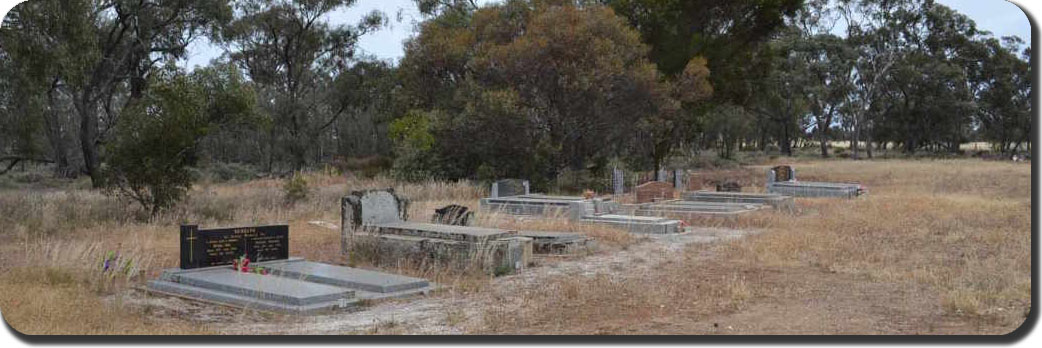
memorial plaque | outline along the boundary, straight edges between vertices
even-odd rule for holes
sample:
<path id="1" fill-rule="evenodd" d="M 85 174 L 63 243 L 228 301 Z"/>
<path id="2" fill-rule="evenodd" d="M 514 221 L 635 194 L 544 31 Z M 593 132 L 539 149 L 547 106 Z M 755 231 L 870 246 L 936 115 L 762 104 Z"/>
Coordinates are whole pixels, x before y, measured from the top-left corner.
<path id="1" fill-rule="evenodd" d="M 775 174 L 775 179 L 777 182 L 794 181 L 795 179 L 795 174 L 793 168 L 786 165 L 776 166 L 776 167 L 772 168 Z"/>
<path id="2" fill-rule="evenodd" d="M 492 196 L 493 198 L 526 195 L 530 194 L 529 182 L 527 180 L 513 179 L 502 179 L 493 183 Z"/>
<path id="3" fill-rule="evenodd" d="M 197 225 L 182 225 L 180 231 L 180 239 L 181 243 L 180 268 L 185 269 L 226 265 L 231 265 L 235 259 L 244 255 L 252 262 L 288 259 L 288 225 L 253 226 L 213 229 L 199 229 Z"/>

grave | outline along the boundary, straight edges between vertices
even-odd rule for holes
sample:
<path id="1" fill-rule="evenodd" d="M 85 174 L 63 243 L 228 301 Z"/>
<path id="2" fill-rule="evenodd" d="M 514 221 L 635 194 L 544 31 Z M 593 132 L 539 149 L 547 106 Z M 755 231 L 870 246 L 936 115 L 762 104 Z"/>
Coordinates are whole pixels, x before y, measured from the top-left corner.
<path id="1" fill-rule="evenodd" d="M 589 215 L 581 218 L 581 222 L 586 223 L 599 224 L 624 229 L 632 233 L 651 234 L 667 234 L 683 232 L 680 221 L 676 220 L 659 217 L 641 216 L 613 214 L 602 214 L 598 215 Z"/>
<path id="2" fill-rule="evenodd" d="M 659 200 L 669 200 L 674 199 L 675 188 L 671 184 L 658 181 L 652 181 L 638 186 L 635 188 L 636 196 L 636 203 L 647 203 Z"/>
<path id="3" fill-rule="evenodd" d="M 767 207 L 760 204 L 738 203 L 698 202 L 679 200 L 671 200 L 652 203 L 640 204 L 633 210 L 633 215 L 642 216 L 664 217 L 683 220 L 693 225 L 697 221 L 701 223 L 709 223 L 720 220 L 732 220 L 743 214 L 755 212 Z"/>
<path id="4" fill-rule="evenodd" d="M 431 219 L 432 223 L 463 226 L 469 226 L 473 218 L 474 213 L 469 211 L 467 207 L 455 204 L 451 204 L 442 208 L 436 209 L 434 214 Z"/>
<path id="5" fill-rule="evenodd" d="M 486 198 L 481 200 L 482 208 L 487 211 L 517 215 L 535 215 L 551 217 L 565 217 L 574 222 L 602 224 L 620 228 L 637 233 L 676 233 L 681 231 L 680 221 L 661 218 L 646 219 L 648 217 L 619 215 L 613 214 L 624 207 L 606 197 L 589 199 L 577 196 L 551 196 L 539 194 L 531 194 L 521 196 L 498 198 Z M 649 183 L 668 188 L 672 193 L 672 185 L 664 182 L 651 182 Z"/>
<path id="6" fill-rule="evenodd" d="M 501 197 L 507 197 L 524 195 L 528 195 L 530 192 L 530 186 L 529 181 L 517 179 L 504 179 L 493 182 L 490 191 L 491 195 L 490 196 L 494 198 Z"/>
<path id="7" fill-rule="evenodd" d="M 484 198 L 480 200 L 481 209 L 491 213 L 501 213 L 515 215 L 538 215 L 550 217 L 561 217 L 569 215 L 574 204 L 581 204 L 584 210 L 600 212 L 611 212 L 616 205 L 609 197 L 589 199 L 579 196 L 553 196 L 538 194 L 529 194 L 520 196 L 493 198 Z"/>
<path id="8" fill-rule="evenodd" d="M 699 191 L 686 193 L 682 195 L 683 200 L 688 201 L 714 203 L 729 203 L 752 204 L 759 204 L 771 206 L 775 209 L 791 212 L 795 211 L 794 197 L 775 194 L 729 192 Z"/>
<path id="9" fill-rule="evenodd" d="M 520 271 L 529 264 L 532 252 L 533 243 L 531 238 L 522 237 L 505 230 L 488 228 L 409 222 L 403 204 L 390 204 L 405 201 L 396 195 L 392 189 L 355 191 L 342 199 L 342 222 L 341 226 L 342 248 L 345 253 L 369 254 L 377 263 L 393 265 L 406 260 L 419 263 L 433 262 L 439 265 L 456 269 L 471 269 L 476 267 L 489 273 L 504 274 Z"/>
<path id="10" fill-rule="evenodd" d="M 860 184 L 852 183 L 808 182 L 796 181 L 795 170 L 788 166 L 778 166 L 767 170 L 767 181 L 766 188 L 768 193 L 773 193 L 797 197 L 832 197 L 851 198 L 859 196 L 865 193 L 864 189 Z"/>
<path id="11" fill-rule="evenodd" d="M 210 229 L 200 229 L 194 225 L 181 226 L 181 258 L 179 267 L 164 270 L 159 279 L 148 282 L 146 288 L 149 292 L 174 296 L 205 302 L 250 309 L 298 314 L 314 314 L 353 308 L 362 300 L 405 297 L 430 292 L 432 285 L 423 279 L 307 261 L 288 257 L 288 225 L 252 226 Z M 240 257 L 255 258 L 240 265 L 237 261 Z"/>

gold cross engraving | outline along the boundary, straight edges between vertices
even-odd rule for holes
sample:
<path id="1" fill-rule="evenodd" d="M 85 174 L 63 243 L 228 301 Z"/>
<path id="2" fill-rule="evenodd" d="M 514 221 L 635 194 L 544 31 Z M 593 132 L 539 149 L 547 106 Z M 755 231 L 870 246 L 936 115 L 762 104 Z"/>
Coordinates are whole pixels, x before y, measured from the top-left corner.
<path id="1" fill-rule="evenodd" d="M 194 262 L 194 242 L 197 238 L 194 234 L 195 230 L 194 229 L 189 233 L 192 233 L 190 237 L 186 238 L 190 243 L 190 262 Z"/>

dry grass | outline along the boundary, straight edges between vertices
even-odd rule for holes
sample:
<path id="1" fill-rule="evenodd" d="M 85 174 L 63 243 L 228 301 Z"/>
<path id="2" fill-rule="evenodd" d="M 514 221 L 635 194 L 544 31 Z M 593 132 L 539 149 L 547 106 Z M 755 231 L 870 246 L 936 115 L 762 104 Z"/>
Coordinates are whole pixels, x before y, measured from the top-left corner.
<path id="1" fill-rule="evenodd" d="M 794 160 L 799 180 L 847 181 L 864 183 L 871 194 L 854 200 L 799 199 L 799 215 L 765 213 L 740 220 L 730 227 L 756 227 L 765 231 L 747 239 L 714 245 L 691 245 L 678 258 L 626 276 L 560 277 L 508 293 L 488 292 L 489 277 L 404 268 L 392 271 L 422 276 L 452 287 L 453 296 L 499 296 L 504 306 L 487 307 L 480 325 L 465 330 L 476 333 L 716 333 L 714 323 L 740 317 L 761 326 L 725 333 L 772 332 L 767 326 L 785 323 L 782 333 L 863 333 L 867 332 L 1004 333 L 1018 327 L 1030 307 L 1030 165 L 976 160 L 913 161 L 822 161 Z M 305 223 L 311 220 L 339 221 L 339 199 L 349 190 L 392 187 L 412 200 L 410 219 L 426 221 L 434 208 L 453 203 L 476 207 L 485 190 L 470 183 L 398 184 L 384 178 L 365 180 L 312 173 L 307 177 L 312 189 L 309 199 L 292 206 L 286 205 L 279 180 L 260 180 L 237 184 L 201 185 L 192 190 L 188 201 L 151 223 L 140 222 L 116 200 L 88 190 L 44 191 L 6 190 L 0 196 L 0 303 L 5 319 L 20 332 L 73 334 L 202 333 L 210 328 L 181 318 L 154 318 L 146 311 L 121 304 L 117 295 L 177 263 L 177 224 L 186 221 L 206 226 L 290 222 L 291 254 L 319 261 L 343 263 L 337 232 Z M 571 225 L 562 220 L 531 221 L 492 215 L 478 217 L 477 224 L 515 229 L 570 231 L 594 235 L 609 253 L 630 247 L 640 239 L 623 232 Z M 916 331 L 892 326 L 828 327 L 770 313 L 805 310 L 809 316 L 836 306 L 850 310 L 824 313 L 863 320 L 905 322 Z M 134 266 L 116 276 L 99 272 L 104 253 L 116 250 Z M 763 166 L 743 169 L 742 183 L 761 191 Z M 407 328 L 394 322 L 375 325 L 372 333 L 402 333 Z M 446 311 L 446 322 L 465 323 L 464 313 Z"/>
<path id="2" fill-rule="evenodd" d="M 686 250 L 684 259 L 655 268 L 654 272 L 617 278 L 562 278 L 520 295 L 525 302 L 520 313 L 501 313 L 492 308 L 486 315 L 486 325 L 475 332 L 502 333 L 716 333 L 715 321 L 743 318 L 747 333 L 1006 333 L 1020 326 L 1030 309 L 1031 190 L 1030 165 L 969 160 L 942 161 L 809 161 L 796 163 L 800 180 L 859 182 L 868 186 L 871 195 L 852 200 L 798 199 L 800 214 L 794 216 L 770 213 L 744 220 L 743 225 L 764 228 L 766 232 L 738 241 L 711 246 L 693 245 Z M 807 316 L 826 318 L 840 314 L 844 319 L 821 323 L 783 314 L 789 312 L 805 312 Z"/>
<path id="3" fill-rule="evenodd" d="M 177 224 L 188 221 L 206 227 L 284 222 L 290 223 L 290 254 L 318 261 L 341 263 L 345 261 L 339 249 L 339 232 L 306 224 L 311 220 L 339 221 L 339 199 L 350 190 L 391 187 L 423 206 L 426 200 L 474 201 L 486 193 L 469 182 L 402 184 L 386 178 L 358 179 L 322 173 L 307 174 L 310 190 L 309 199 L 289 205 L 283 194 L 281 180 L 267 179 L 243 183 L 215 185 L 201 184 L 194 188 L 185 202 L 150 223 L 140 220 L 132 206 L 98 192 L 82 189 L 37 191 L 29 190 L 0 190 L 0 224 L 7 227 L 0 234 L 0 303 L 6 320 L 20 332 L 35 334 L 62 333 L 70 334 L 200 333 L 196 325 L 182 326 L 183 322 L 167 323 L 159 329 L 150 324 L 147 314 L 110 300 L 134 287 L 158 276 L 162 269 L 177 266 Z M 461 284 L 461 288 L 481 288 L 487 277 L 425 273 L 437 281 Z M 118 252 L 127 267 L 125 272 L 101 272 L 102 261 L 108 252 Z"/>

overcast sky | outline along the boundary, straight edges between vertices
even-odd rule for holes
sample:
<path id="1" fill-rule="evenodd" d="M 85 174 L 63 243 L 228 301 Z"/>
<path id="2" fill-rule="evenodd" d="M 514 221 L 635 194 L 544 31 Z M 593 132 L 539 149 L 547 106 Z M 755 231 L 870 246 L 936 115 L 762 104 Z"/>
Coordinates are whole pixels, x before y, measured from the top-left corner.
<path id="1" fill-rule="evenodd" d="M 355 6 L 332 13 L 327 16 L 327 20 L 336 24 L 344 23 L 349 24 L 357 23 L 362 16 L 374 10 L 384 12 L 389 19 L 387 27 L 362 37 L 359 43 L 359 52 L 385 60 L 397 61 L 403 54 L 402 42 L 414 33 L 415 24 L 422 19 L 412 0 L 358 0 Z M 975 21 L 980 29 L 990 31 L 996 36 L 1016 35 L 1030 43 L 1030 25 L 1026 16 L 1017 6 L 1004 0 L 938 0 L 936 1 L 967 15 Z M 199 40 L 190 47 L 188 60 L 182 64 L 187 67 L 208 64 L 210 60 L 220 55 L 222 51 L 205 40 Z M 478 1 L 482 3 L 491 1 Z"/>

